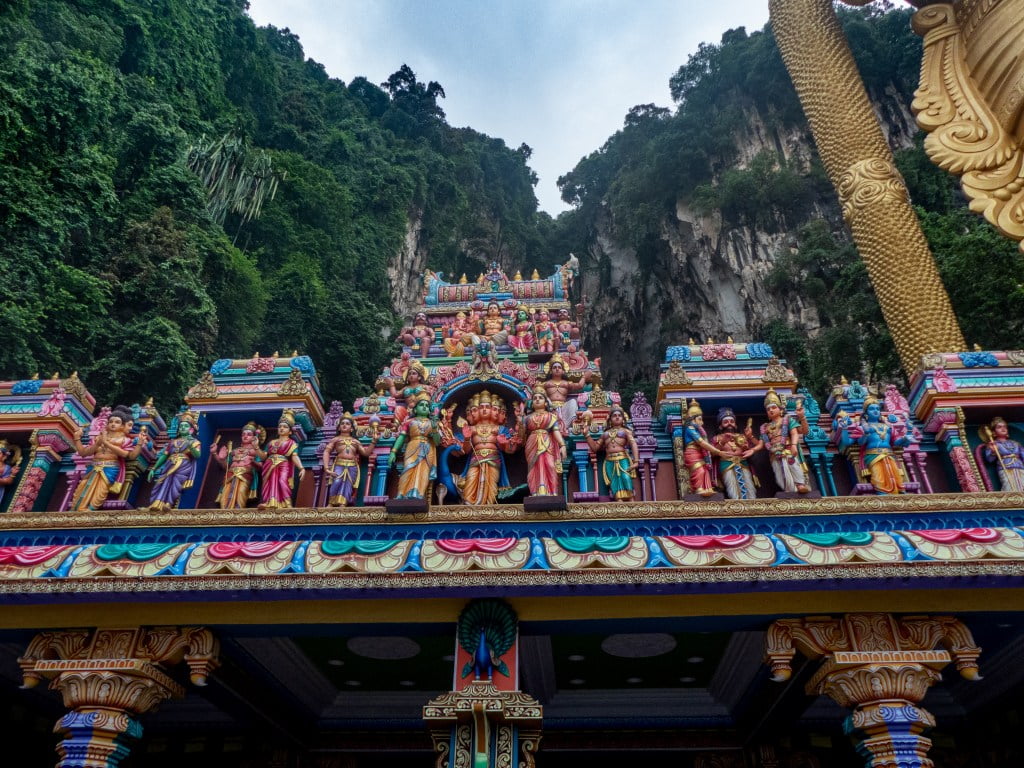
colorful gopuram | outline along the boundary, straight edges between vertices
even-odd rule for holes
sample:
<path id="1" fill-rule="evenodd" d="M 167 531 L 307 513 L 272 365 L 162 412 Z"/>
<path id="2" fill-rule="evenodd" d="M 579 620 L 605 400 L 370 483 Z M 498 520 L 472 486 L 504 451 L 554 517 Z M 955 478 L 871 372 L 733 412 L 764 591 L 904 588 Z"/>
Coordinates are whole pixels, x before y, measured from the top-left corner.
<path id="1" fill-rule="evenodd" d="M 1011 765 L 1022 753 L 1012 728 L 1024 700 L 1024 489 L 1024 352 L 974 350 L 927 355 L 908 388 L 842 379 L 816 398 L 765 342 L 691 341 L 667 349 L 655 393 L 609 391 L 580 331 L 584 316 L 569 263 L 548 276 L 510 277 L 495 264 L 475 280 L 425 275 L 422 305 L 399 335 L 395 357 L 355 403 L 325 402 L 315 361 L 298 353 L 215 360 L 170 414 L 143 404 L 98 404 L 76 375 L 0 382 L 0 699 L 8 712 L 0 731 L 32 765 L 46 765 L 56 744 L 59 766 L 171 765 L 269 767 L 620 765 L 636 752 L 696 767 Z"/>

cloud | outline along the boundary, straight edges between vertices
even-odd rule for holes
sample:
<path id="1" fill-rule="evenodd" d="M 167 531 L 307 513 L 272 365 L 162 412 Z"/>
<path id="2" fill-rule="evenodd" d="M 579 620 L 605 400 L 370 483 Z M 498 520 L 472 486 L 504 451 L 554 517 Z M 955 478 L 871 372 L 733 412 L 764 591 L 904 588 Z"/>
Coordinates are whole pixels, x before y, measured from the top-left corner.
<path id="1" fill-rule="evenodd" d="M 625 114 L 633 105 L 652 102 L 671 107 L 667 80 L 702 41 L 718 43 L 723 32 L 736 26 L 758 29 L 768 20 L 765 0 L 564 0 L 374 0 L 251 0 L 250 14 L 257 23 L 289 28 L 300 37 L 307 55 L 323 64 L 330 75 L 349 81 L 359 75 L 379 84 L 405 62 L 422 81 L 438 80 L 447 92 L 442 105 L 452 126 L 467 126 L 503 140 L 513 148 L 524 142 L 534 149 L 531 165 L 541 178 L 536 191 L 542 208 L 555 215 L 564 208 L 555 185 L 558 176 L 570 171 L 581 158 L 598 149 L 622 124 Z"/>

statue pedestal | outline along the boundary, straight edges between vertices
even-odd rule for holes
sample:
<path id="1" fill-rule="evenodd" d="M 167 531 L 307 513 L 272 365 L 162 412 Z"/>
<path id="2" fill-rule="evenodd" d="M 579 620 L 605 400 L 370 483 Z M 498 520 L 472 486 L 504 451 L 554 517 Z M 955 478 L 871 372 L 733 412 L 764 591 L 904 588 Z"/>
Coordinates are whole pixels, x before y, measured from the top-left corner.
<path id="1" fill-rule="evenodd" d="M 717 492 L 716 493 L 705 495 L 693 493 L 685 494 L 683 498 L 684 501 L 724 501 L 724 494 Z"/>
<path id="2" fill-rule="evenodd" d="M 784 499 L 789 499 L 810 498 L 817 499 L 822 497 L 819 491 L 811 490 L 805 493 L 781 491 L 775 494 L 775 498 Z"/>
<path id="3" fill-rule="evenodd" d="M 119 499 L 109 499 L 104 501 L 101 508 L 104 510 L 110 510 L 121 511 L 133 509 L 133 507 L 127 500 Z"/>
<path id="4" fill-rule="evenodd" d="M 598 492 L 584 491 L 573 492 L 573 501 L 576 503 L 590 503 L 599 501 L 600 497 Z"/>
<path id="5" fill-rule="evenodd" d="M 523 501 L 524 510 L 528 512 L 538 512 L 560 510 L 567 510 L 567 505 L 566 498 L 561 495 L 534 495 L 532 496 L 527 496 Z"/>
<path id="6" fill-rule="evenodd" d="M 429 505 L 427 499 L 388 499 L 384 505 L 388 514 L 408 514 L 427 513 Z"/>

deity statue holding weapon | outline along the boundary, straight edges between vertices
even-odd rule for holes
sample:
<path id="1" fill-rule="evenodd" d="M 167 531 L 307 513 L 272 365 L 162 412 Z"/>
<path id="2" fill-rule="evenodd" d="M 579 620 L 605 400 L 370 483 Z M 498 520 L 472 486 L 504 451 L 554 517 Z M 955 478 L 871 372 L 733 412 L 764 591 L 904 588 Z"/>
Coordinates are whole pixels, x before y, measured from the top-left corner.
<path id="1" fill-rule="evenodd" d="M 551 404 L 559 418 L 563 434 L 567 434 L 570 427 L 575 419 L 578 408 L 576 398 L 571 395 L 582 391 L 592 378 L 591 371 L 585 371 L 581 382 L 574 382 L 565 378 L 565 361 L 560 354 L 556 352 L 543 367 L 544 378 L 541 384 Z"/>
<path id="2" fill-rule="evenodd" d="M 710 442 L 722 452 L 718 462 L 718 477 L 727 497 L 731 499 L 756 499 L 757 479 L 750 470 L 748 460 L 753 454 L 756 441 L 753 434 L 752 419 L 748 419 L 744 433 L 739 433 L 734 412 L 730 407 L 721 407 L 717 413 L 718 432 Z"/>
<path id="3" fill-rule="evenodd" d="M 886 421 L 882 417 L 882 402 L 870 395 L 863 401 L 863 411 L 859 423 L 838 427 L 840 436 L 838 445 L 841 451 L 854 443 L 861 447 L 859 462 L 860 475 L 869 481 L 878 495 L 904 494 L 905 476 L 893 449 L 909 445 L 913 439 L 902 430 L 896 432 L 897 418 L 891 414 Z"/>
<path id="4" fill-rule="evenodd" d="M 524 443 L 527 462 L 527 481 L 532 496 L 559 495 L 564 461 L 567 457 L 566 445 L 561 432 L 559 418 L 550 410 L 550 402 L 542 385 L 535 385 L 531 401 L 531 413 L 525 417 L 520 403 L 519 411 L 519 441 Z"/>
<path id="5" fill-rule="evenodd" d="M 1003 417 L 994 417 L 989 425 L 982 427 L 979 433 L 985 445 L 982 452 L 986 461 L 995 464 L 1002 491 L 1024 491 L 1024 446 L 1009 437 L 1009 426 Z"/>
<path id="6" fill-rule="evenodd" d="M 431 416 L 431 409 L 429 401 L 419 398 L 413 407 L 412 415 L 406 418 L 399 429 L 399 433 L 391 450 L 389 466 L 397 467 L 400 474 L 398 487 L 396 499 L 428 499 L 430 483 L 436 479 L 437 457 L 437 447 L 441 437 L 436 419 Z M 398 455 L 404 450 L 402 462 L 398 463 Z"/>
<path id="7" fill-rule="evenodd" d="M 356 425 L 354 417 L 349 413 L 344 413 L 338 422 L 337 434 L 325 447 L 323 453 L 323 466 L 325 475 L 331 478 L 328 500 L 328 506 L 349 506 L 353 504 L 360 484 L 361 475 L 359 465 L 360 457 L 370 457 L 379 439 L 378 431 L 375 424 L 370 444 L 364 446 L 355 435 Z"/>
<path id="8" fill-rule="evenodd" d="M 766 449 L 769 454 L 774 475 L 778 486 L 785 492 L 810 493 L 810 488 L 801 452 L 800 439 L 806 424 L 806 418 L 801 423 L 800 416 L 790 416 L 785 412 L 783 401 L 777 392 L 772 387 L 763 399 L 768 421 L 760 427 L 760 440 L 754 445 L 754 451 Z M 798 407 L 798 411 L 802 411 L 802 407 Z"/>
<path id="9" fill-rule="evenodd" d="M 501 452 L 512 453 L 520 447 L 517 435 L 504 426 L 507 412 L 506 405 L 500 396 L 485 390 L 472 396 L 468 402 L 466 411 L 468 422 L 459 422 L 460 434 L 455 435 L 456 442 L 461 441 L 461 448 L 456 452 L 470 456 L 464 473 L 454 481 L 464 503 L 471 505 L 488 505 L 497 502 L 500 481 L 504 474 Z M 517 412 L 522 419 L 522 404 L 520 403 Z"/>
<path id="10" fill-rule="evenodd" d="M 210 447 L 212 454 L 220 466 L 225 469 L 225 477 L 217 498 L 217 505 L 223 509 L 238 509 L 245 508 L 248 502 L 257 498 L 258 494 L 260 455 L 259 447 L 266 437 L 265 429 L 250 421 L 241 430 L 241 443 L 236 449 L 230 440 L 226 447 L 219 446 L 219 436 Z"/>

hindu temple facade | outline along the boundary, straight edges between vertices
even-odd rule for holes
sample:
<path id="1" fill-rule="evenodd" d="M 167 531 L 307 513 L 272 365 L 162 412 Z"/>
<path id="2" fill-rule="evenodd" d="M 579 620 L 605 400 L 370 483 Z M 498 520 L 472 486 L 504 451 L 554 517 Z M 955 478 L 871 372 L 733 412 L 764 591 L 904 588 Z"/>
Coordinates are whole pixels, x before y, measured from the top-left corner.
<path id="1" fill-rule="evenodd" d="M 906 391 L 842 380 L 819 402 L 764 342 L 688 341 L 667 349 L 656 394 L 609 392 L 578 331 L 581 314 L 571 261 L 547 277 L 510 277 L 495 265 L 475 281 L 425 274 L 422 307 L 398 338 L 401 351 L 355 403 L 324 402 L 314 359 L 299 354 L 216 360 L 187 393 L 178 412 L 162 414 L 150 404 L 100 406 L 75 374 L 1 383 L 0 650 L 6 735 L 39 766 L 56 745 L 60 766 L 171 765 L 288 766 L 618 764 L 636 750 L 692 766 L 926 765 L 956 756 L 960 765 L 1002 765 L 1014 747 L 997 732 L 1012 725 L 1024 688 L 1017 654 L 1022 645 L 1024 351 L 976 351 L 929 355 Z"/>

